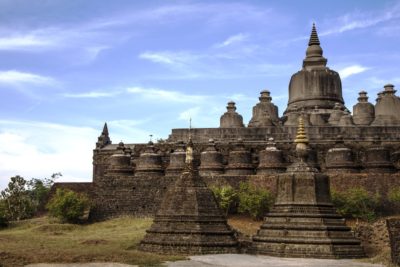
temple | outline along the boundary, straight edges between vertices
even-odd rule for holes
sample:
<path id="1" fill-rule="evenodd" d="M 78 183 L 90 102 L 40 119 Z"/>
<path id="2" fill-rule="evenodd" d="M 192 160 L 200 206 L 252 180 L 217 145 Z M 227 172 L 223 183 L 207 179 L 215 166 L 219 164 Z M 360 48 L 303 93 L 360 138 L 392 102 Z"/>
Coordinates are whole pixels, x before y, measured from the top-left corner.
<path id="1" fill-rule="evenodd" d="M 292 75 L 289 82 L 287 107 L 280 118 L 277 106 L 273 104 L 273 90 L 262 90 L 258 101 L 253 108 L 252 117 L 246 126 L 242 117 L 235 109 L 240 103 L 228 102 L 226 111 L 220 118 L 220 126 L 215 128 L 173 129 L 166 142 L 142 144 L 112 144 L 109 132 L 106 124 L 96 144 L 93 154 L 93 192 L 94 206 L 89 215 L 94 221 L 124 214 L 154 216 L 161 205 L 163 197 L 170 185 L 174 183 L 185 167 L 185 144 L 191 135 L 194 151 L 193 156 L 200 175 L 206 184 L 229 184 L 237 188 L 240 181 L 247 181 L 277 192 L 276 182 L 279 176 L 297 160 L 293 141 L 296 137 L 299 118 L 303 120 L 308 137 L 310 150 L 306 162 L 321 174 L 330 176 L 329 182 L 335 189 L 340 190 L 350 185 L 354 186 L 359 185 L 374 193 L 378 191 L 385 195 L 391 185 L 400 185 L 400 178 L 397 172 L 400 167 L 400 101 L 392 84 L 384 85 L 374 104 L 368 101 L 367 92 L 361 90 L 357 103 L 350 112 L 343 100 L 340 74 L 329 68 L 314 24 L 300 71 Z"/>

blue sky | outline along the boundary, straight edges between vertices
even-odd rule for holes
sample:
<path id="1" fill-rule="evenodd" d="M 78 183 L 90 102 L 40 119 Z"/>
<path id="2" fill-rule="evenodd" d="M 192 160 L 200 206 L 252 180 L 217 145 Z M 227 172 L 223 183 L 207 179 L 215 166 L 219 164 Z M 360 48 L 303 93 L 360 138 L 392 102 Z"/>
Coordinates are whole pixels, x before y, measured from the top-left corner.
<path id="1" fill-rule="evenodd" d="M 388 82 L 400 87 L 400 1 L 172 1 L 24 0 L 0 0 L 0 189 L 5 187 L 9 177 L 19 174 L 26 178 L 50 176 L 53 172 L 63 172 L 63 181 L 91 181 L 92 151 L 103 124 L 107 120 L 113 142 L 147 142 L 151 133 L 156 138 L 167 138 L 172 128 L 188 127 L 188 119 L 192 116 L 194 127 L 218 127 L 220 116 L 229 100 L 234 100 L 246 123 L 251 119 L 251 107 L 258 102 L 259 91 L 269 89 L 281 115 L 286 106 L 289 77 L 301 68 L 312 24 L 316 23 L 325 57 L 328 57 L 328 66 L 341 74 L 346 105 L 351 110 L 361 89 L 368 91 L 371 103 L 375 103 L 376 94 Z"/>

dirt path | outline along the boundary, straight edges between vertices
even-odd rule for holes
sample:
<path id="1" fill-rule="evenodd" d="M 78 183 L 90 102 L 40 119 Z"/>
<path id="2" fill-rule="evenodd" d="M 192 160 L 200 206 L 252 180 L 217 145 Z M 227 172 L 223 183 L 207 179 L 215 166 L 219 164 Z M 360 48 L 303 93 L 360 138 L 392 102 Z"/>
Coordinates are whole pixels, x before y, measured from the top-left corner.
<path id="1" fill-rule="evenodd" d="M 189 260 L 173 262 L 168 262 L 163 266 L 170 267 L 263 267 L 267 266 L 272 267 L 322 267 L 320 266 L 329 267 L 384 267 L 383 265 L 377 264 L 362 263 L 362 262 L 354 260 L 337 260 L 315 259 L 283 258 L 264 256 L 258 256 L 242 254 L 222 254 L 218 255 L 213 255 L 191 256 Z M 89 263 L 85 264 L 38 264 L 26 265 L 30 267 L 131 267 L 134 265 L 130 265 L 115 263 Z"/>

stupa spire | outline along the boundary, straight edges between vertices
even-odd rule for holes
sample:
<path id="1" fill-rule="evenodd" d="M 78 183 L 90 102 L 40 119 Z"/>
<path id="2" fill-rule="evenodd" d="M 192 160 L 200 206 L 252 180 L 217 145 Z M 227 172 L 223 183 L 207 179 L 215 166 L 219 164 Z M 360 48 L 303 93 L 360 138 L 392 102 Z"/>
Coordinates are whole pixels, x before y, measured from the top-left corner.
<path id="1" fill-rule="evenodd" d="M 103 127 L 102 133 L 101 134 L 98 138 L 98 140 L 96 144 L 96 148 L 102 148 L 107 145 L 110 144 L 111 144 L 111 140 L 110 140 L 108 128 L 107 123 L 105 123 Z"/>
<path id="2" fill-rule="evenodd" d="M 306 134 L 305 130 L 304 121 L 302 117 L 300 117 L 298 121 L 298 127 L 296 137 L 294 143 L 295 141 L 296 145 L 302 144 L 306 145 L 310 142 L 309 141 Z"/>
<path id="3" fill-rule="evenodd" d="M 320 43 L 319 39 L 315 25 L 315 23 L 313 23 L 312 29 L 308 45 L 310 46 L 313 45 L 320 45 Z"/>
<path id="4" fill-rule="evenodd" d="M 109 135 L 108 127 L 106 121 L 103 127 L 102 134 L 102 135 L 107 136 Z"/>

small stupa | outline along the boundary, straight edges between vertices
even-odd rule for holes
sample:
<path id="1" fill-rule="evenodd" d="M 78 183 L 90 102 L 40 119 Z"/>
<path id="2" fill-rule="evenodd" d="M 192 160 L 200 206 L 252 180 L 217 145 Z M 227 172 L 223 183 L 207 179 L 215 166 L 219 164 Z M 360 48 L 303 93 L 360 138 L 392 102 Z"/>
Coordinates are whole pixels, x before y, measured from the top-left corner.
<path id="1" fill-rule="evenodd" d="M 295 141 L 298 161 L 288 167 L 286 173 L 278 175 L 277 199 L 272 209 L 264 219 L 264 223 L 253 238 L 253 251 L 257 254 L 263 254 L 282 257 L 334 258 L 360 258 L 365 256 L 359 241 L 353 235 L 350 228 L 345 224 L 345 220 L 337 214 L 331 200 L 328 176 L 320 173 L 314 168 L 307 164 L 307 155 L 309 154 L 308 141 L 303 120 L 300 116 L 297 134 Z"/>
<path id="2" fill-rule="evenodd" d="M 175 183 L 170 186 L 165 195 L 159 210 L 156 214 L 154 221 L 140 245 L 140 250 L 164 254 L 205 254 L 228 253 L 236 253 L 238 244 L 234 232 L 227 223 L 226 219 L 220 210 L 212 192 L 199 175 L 197 169 L 193 156 L 193 145 L 190 139 L 186 149 L 185 169 Z"/>

